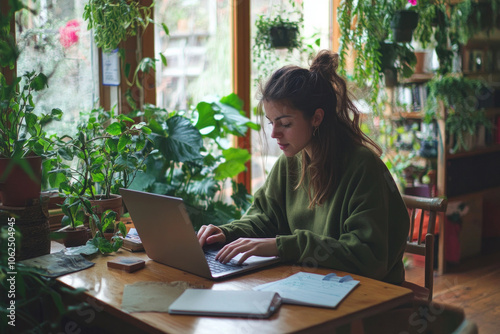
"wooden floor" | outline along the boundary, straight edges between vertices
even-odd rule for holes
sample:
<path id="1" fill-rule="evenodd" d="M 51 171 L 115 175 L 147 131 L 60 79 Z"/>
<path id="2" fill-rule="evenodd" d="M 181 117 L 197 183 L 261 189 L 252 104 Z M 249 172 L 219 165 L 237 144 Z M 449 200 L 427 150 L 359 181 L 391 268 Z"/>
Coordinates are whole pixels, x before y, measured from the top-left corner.
<path id="1" fill-rule="evenodd" d="M 482 255 L 474 258 L 463 260 L 459 265 L 448 265 L 447 272 L 442 275 L 435 274 L 434 281 L 434 301 L 450 304 L 461 307 L 465 310 L 466 317 L 477 324 L 480 334 L 496 334 L 500 333 L 500 240 L 496 240 L 484 251 Z M 406 271 L 406 280 L 423 285 L 423 260 L 419 257 L 410 260 L 410 264 Z"/>

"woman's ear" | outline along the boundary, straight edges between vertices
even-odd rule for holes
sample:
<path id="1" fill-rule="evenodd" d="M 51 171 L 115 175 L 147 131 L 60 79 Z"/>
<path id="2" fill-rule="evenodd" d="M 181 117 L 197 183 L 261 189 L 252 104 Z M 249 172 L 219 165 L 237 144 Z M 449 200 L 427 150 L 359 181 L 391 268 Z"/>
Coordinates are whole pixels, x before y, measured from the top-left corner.
<path id="1" fill-rule="evenodd" d="M 321 108 L 317 108 L 319 109 L 316 109 L 312 119 L 312 125 L 315 127 L 319 126 L 322 122 L 324 117 L 324 110 Z"/>

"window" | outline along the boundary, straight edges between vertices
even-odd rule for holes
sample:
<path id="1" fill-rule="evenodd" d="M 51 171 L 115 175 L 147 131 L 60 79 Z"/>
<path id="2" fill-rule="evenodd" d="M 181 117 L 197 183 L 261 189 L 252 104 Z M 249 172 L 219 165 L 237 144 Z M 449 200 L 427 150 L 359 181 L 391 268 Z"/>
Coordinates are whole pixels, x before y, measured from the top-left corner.
<path id="1" fill-rule="evenodd" d="M 166 24 L 169 29 L 170 36 L 166 36 L 160 26 L 155 33 L 155 54 L 162 53 L 167 59 L 167 67 L 157 63 L 157 105 L 170 110 L 184 110 L 189 108 L 191 104 L 197 104 L 205 97 L 211 95 L 223 96 L 231 93 L 231 11 L 230 0 L 158 0 L 155 9 L 155 21 Z"/>
<path id="2" fill-rule="evenodd" d="M 273 63 L 273 71 L 287 64 L 291 64 L 308 67 L 308 56 L 321 49 L 331 49 L 331 30 L 332 15 L 331 0 L 320 0 L 310 1 L 290 0 L 295 2 L 296 7 L 302 10 L 304 21 L 304 26 L 301 35 L 304 39 L 304 43 L 314 47 L 314 51 L 310 52 L 297 52 L 297 49 L 291 55 L 285 50 L 278 50 L 274 51 L 277 61 Z M 264 183 L 266 175 L 281 154 L 281 152 L 275 141 L 270 138 L 270 127 L 267 122 L 263 122 L 263 130 L 258 133 L 252 133 L 252 191 L 254 192 Z M 272 17 L 281 11 L 291 9 L 290 1 L 286 0 L 277 1 L 259 0 L 252 0 L 252 15 L 251 19 L 252 25 L 252 42 L 256 33 L 255 22 L 260 14 L 261 15 Z M 256 86 L 255 79 L 259 76 L 255 64 L 255 59 L 253 59 L 253 65 L 252 74 L 253 78 L 252 93 L 253 98 L 256 94 Z M 320 42 L 319 47 L 314 44 L 315 40 L 319 38 Z M 252 109 L 256 106 L 258 101 L 254 98 Z M 256 116 L 252 115 L 253 121 L 260 122 Z"/>
<path id="3" fill-rule="evenodd" d="M 60 108 L 63 112 L 63 121 L 51 124 L 47 131 L 57 131 L 63 133 L 70 133 L 74 129 L 81 111 L 90 111 L 97 99 L 94 68 L 94 56 L 92 52 L 91 34 L 82 18 L 85 0 L 46 0 L 44 1 L 25 1 L 25 5 L 36 12 L 24 10 L 18 12 L 16 18 L 16 39 L 21 50 L 21 54 L 17 62 L 17 73 L 19 77 L 27 71 L 40 71 L 48 77 L 48 88 L 36 94 L 35 106 L 38 112 L 48 113 L 53 108 Z"/>

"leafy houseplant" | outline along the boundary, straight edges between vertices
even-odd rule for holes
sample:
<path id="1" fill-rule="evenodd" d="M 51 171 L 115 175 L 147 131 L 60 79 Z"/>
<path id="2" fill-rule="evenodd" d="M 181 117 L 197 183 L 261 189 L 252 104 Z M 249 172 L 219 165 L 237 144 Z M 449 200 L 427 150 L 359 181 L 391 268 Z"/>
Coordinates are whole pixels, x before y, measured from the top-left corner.
<path id="1" fill-rule="evenodd" d="M 52 169 L 48 176 L 51 185 L 58 188 L 65 200 L 62 208 L 65 216 L 61 222 L 75 227 L 89 221 L 92 235 L 96 238 L 105 210 L 112 209 L 116 213 L 115 217 L 121 215 L 123 206 L 121 196 L 117 195 L 119 188 L 129 186 L 134 179 L 137 172 L 143 167 L 146 156 L 142 156 L 142 149 L 146 146 L 147 136 L 151 131 L 142 123 L 134 124 L 133 120 L 123 115 L 115 116 L 113 110 L 107 112 L 102 109 L 95 109 L 84 117 L 82 123 L 77 126 L 77 132 L 75 136 L 64 135 L 57 139 L 57 156 L 51 160 Z M 99 247 L 110 248 L 99 243 Z"/>
<path id="2" fill-rule="evenodd" d="M 249 128 L 257 130 L 261 127 L 243 115 L 241 99 L 233 93 L 222 98 L 198 103 L 194 109 L 181 112 L 171 112 L 151 106 L 145 110 L 144 116 L 148 127 L 152 130 L 145 150 L 150 153 L 146 160 L 146 170 L 138 173 L 136 179 L 131 185 L 133 189 L 168 195 L 183 198 L 192 221 L 196 229 L 206 223 L 222 224 L 241 217 L 250 204 L 251 198 L 243 185 L 233 183 L 232 178 L 245 169 L 245 164 L 251 157 L 246 149 L 230 148 L 228 139 L 232 136 L 243 136 Z M 224 197 L 224 187 L 231 179 L 234 204 L 229 204 Z"/>
<path id="3" fill-rule="evenodd" d="M 109 199 L 122 187 L 128 187 L 133 180 L 137 172 L 143 165 L 145 158 L 141 152 L 147 142 L 147 136 L 151 131 L 142 123 L 134 124 L 133 120 L 124 115 L 114 115 L 114 111 L 107 112 L 102 109 L 94 109 L 77 128 L 77 134 L 73 137 L 66 135 L 58 139 L 58 159 L 49 178 L 53 186 L 59 186 L 60 190 L 80 196 L 85 196 L 90 200 Z"/>
<path id="4" fill-rule="evenodd" d="M 92 29 L 96 44 L 103 52 L 108 53 L 117 49 L 123 64 L 125 80 L 129 87 L 125 95 L 127 103 L 135 110 L 138 103 L 141 109 L 143 102 L 141 93 L 138 102 L 131 90 L 134 84 L 138 90 L 142 90 L 140 76 L 155 70 L 155 59 L 147 57 L 137 59 L 138 63 L 134 71 L 131 69 L 131 65 L 125 62 L 125 50 L 120 48 L 120 43 L 125 41 L 130 37 L 141 35 L 153 20 L 152 17 L 152 9 L 155 4 L 154 0 L 150 5 L 143 5 L 141 1 L 131 0 L 88 0 L 84 10 L 83 17 L 88 23 L 88 30 Z M 160 53 L 160 57 L 164 65 L 167 65 L 166 57 Z M 169 35 L 169 31 L 166 25 L 162 23 L 162 27 L 166 34 Z M 141 47 L 141 43 L 137 43 L 138 55 L 142 54 Z M 129 76 L 132 72 L 132 77 L 129 81 Z"/>
<path id="5" fill-rule="evenodd" d="M 299 29 L 303 20 L 301 16 L 296 22 L 278 15 L 272 18 L 268 18 L 261 14 L 255 23 L 257 30 L 255 41 L 256 47 L 269 48 L 284 48 L 291 50 L 300 46 L 301 42 L 299 38 Z"/>
<path id="6" fill-rule="evenodd" d="M 397 72 L 402 78 L 411 76 L 416 60 L 411 47 L 408 43 L 396 43 L 392 40 L 391 25 L 395 11 L 404 6 L 404 2 L 395 2 L 387 0 L 379 0 L 375 1 L 367 0 L 356 1 L 352 0 L 344 0 L 338 8 L 338 20 L 341 33 L 339 51 L 339 69 L 341 74 L 354 81 L 361 88 L 368 87 L 368 97 L 376 112 L 380 114 L 381 109 L 378 103 L 382 73 L 393 74 Z M 356 50 L 352 72 L 348 72 L 346 67 L 348 56 L 348 50 Z M 383 51 L 390 51 L 395 56 L 394 61 L 382 61 L 382 55 Z M 387 50 L 390 46 L 391 50 Z"/>
<path id="7" fill-rule="evenodd" d="M 283 59 L 288 60 L 294 53 L 298 53 L 300 57 L 309 56 L 315 47 L 311 44 L 305 43 L 301 33 L 303 29 L 303 17 L 302 8 L 296 8 L 296 1 L 289 1 L 286 9 L 281 8 L 273 15 L 260 15 L 255 22 L 256 32 L 252 49 L 253 62 L 257 65 L 257 77 L 255 81 L 258 83 L 261 78 L 268 77 Z M 320 38 L 314 40 L 314 44 L 319 46 Z M 286 50 L 286 52 L 276 51 L 280 49 Z"/>
<path id="8" fill-rule="evenodd" d="M 493 126 L 492 122 L 486 118 L 484 110 L 478 107 L 481 99 L 485 97 L 485 93 L 488 89 L 487 85 L 482 81 L 459 76 L 445 75 L 447 76 L 436 77 L 428 83 L 429 93 L 425 111 L 425 121 L 429 122 L 438 117 L 439 117 L 439 109 L 441 104 L 447 109 L 447 116 L 445 124 L 448 137 L 454 138 L 454 143 L 451 148 L 452 153 L 461 150 L 468 150 L 472 148 L 470 143 L 468 143 L 466 138 L 468 134 L 472 136 L 477 132 L 479 126 L 484 126 L 487 131 L 491 130 Z"/>
<path id="9" fill-rule="evenodd" d="M 130 36 L 136 36 L 138 27 L 146 28 L 150 22 L 150 14 L 153 5 L 147 6 L 140 5 L 140 1 L 116 0 L 89 0 L 85 6 L 83 15 L 84 19 L 88 21 L 88 29 L 94 29 L 94 35 L 97 46 L 105 51 L 111 51 L 117 48 L 120 42 L 127 39 Z"/>
<path id="10" fill-rule="evenodd" d="M 60 288 L 55 280 L 41 276 L 37 269 L 27 266 L 20 262 L 11 260 L 12 254 L 19 254 L 21 235 L 14 227 L 11 220 L 7 219 L 8 223 L 0 227 L 0 292 L 4 297 L 0 302 L 0 313 L 2 317 L 0 324 L 0 332 L 9 333 L 15 324 L 15 332 L 24 333 L 37 333 L 60 332 L 60 320 L 69 312 L 77 310 L 84 305 L 69 305 L 62 300 L 61 292 L 73 296 L 79 295 L 84 289 L 71 290 L 64 288 Z M 56 310 L 48 313 L 47 309 Z M 11 318 L 13 309 L 15 317 Z"/>
<path id="11" fill-rule="evenodd" d="M 58 109 L 52 109 L 51 114 L 36 115 L 33 100 L 33 92 L 42 91 L 47 85 L 47 78 L 43 73 L 27 72 L 21 77 L 15 77 L 10 85 L 0 72 L 0 186 L 4 205 L 11 206 L 24 206 L 27 200 L 39 197 L 41 186 L 41 170 L 42 158 L 49 152 L 51 145 L 42 127 L 53 120 L 61 118 L 62 112 Z M 18 191 L 19 187 L 24 188 L 23 192 Z"/>

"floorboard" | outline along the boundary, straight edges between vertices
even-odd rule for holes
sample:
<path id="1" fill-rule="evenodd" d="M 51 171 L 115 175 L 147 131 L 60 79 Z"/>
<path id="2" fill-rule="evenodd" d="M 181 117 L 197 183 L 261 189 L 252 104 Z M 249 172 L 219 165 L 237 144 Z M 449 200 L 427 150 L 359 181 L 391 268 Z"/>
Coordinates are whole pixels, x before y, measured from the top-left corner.
<path id="1" fill-rule="evenodd" d="M 500 333 L 500 239 L 494 247 L 489 247 L 479 256 L 473 258 L 462 260 L 460 264 L 456 265 L 448 265 L 446 274 L 440 275 L 435 274 L 434 279 L 434 296 L 433 300 L 457 306 L 464 309 L 467 319 L 476 323 L 480 334 L 496 334 Z M 408 257 L 409 263 L 406 272 L 406 278 L 408 281 L 423 285 L 424 277 L 423 257 Z"/>

